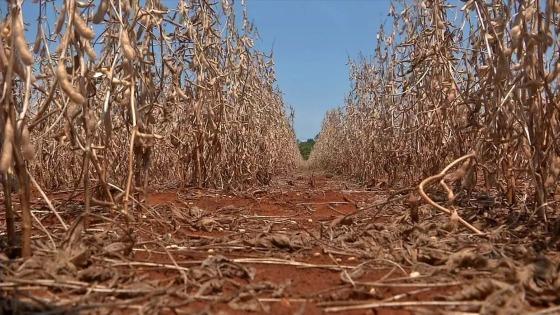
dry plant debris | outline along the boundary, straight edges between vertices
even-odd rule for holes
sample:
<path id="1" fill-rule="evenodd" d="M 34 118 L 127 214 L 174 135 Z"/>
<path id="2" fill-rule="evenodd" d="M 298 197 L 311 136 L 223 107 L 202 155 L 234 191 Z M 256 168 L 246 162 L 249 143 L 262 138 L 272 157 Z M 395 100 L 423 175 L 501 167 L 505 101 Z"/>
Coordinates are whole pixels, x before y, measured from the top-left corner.
<path id="1" fill-rule="evenodd" d="M 273 58 L 255 48 L 256 31 L 243 5 L 231 1 L 181 0 L 169 7 L 160 0 L 36 0 L 40 15 L 35 21 L 22 10 L 22 1 L 8 0 L 0 9 L 0 110 L 2 225 L 0 240 L 0 313 L 58 313 L 309 314 L 329 312 L 357 314 L 372 310 L 378 314 L 560 314 L 560 217 L 557 206 L 560 147 L 558 140 L 560 56 L 560 6 L 556 0 L 466 0 L 459 9 L 443 0 L 396 1 L 389 11 L 391 25 L 380 30 L 374 57 L 351 63 L 352 90 L 344 106 L 328 113 L 309 163 L 301 162 L 293 129 L 293 111 L 286 107 L 276 84 Z M 37 23 L 33 46 L 27 42 L 30 23 Z"/>
<path id="2" fill-rule="evenodd" d="M 37 214 L 42 222 L 48 222 L 50 236 L 55 240 L 56 248 L 51 247 L 47 235 L 37 235 L 33 240 L 34 255 L 28 259 L 9 260 L 2 255 L 2 310 L 9 312 L 36 312 L 59 313 L 78 312 L 219 314 L 258 313 L 280 314 L 302 312 L 309 315 L 327 312 L 358 313 L 362 310 L 375 309 L 381 314 L 392 314 L 397 308 L 401 314 L 467 312 L 482 314 L 525 314 L 553 308 L 560 303 L 560 257 L 557 252 L 544 249 L 537 240 L 547 237 L 528 216 L 512 222 L 506 205 L 495 206 L 493 220 L 480 216 L 466 215 L 474 225 L 486 233 L 478 236 L 462 225 L 449 232 L 446 212 L 434 213 L 422 205 L 419 209 L 420 222 L 413 222 L 407 211 L 407 191 L 397 194 L 382 190 L 362 190 L 360 185 L 340 178 L 314 174 L 315 188 L 309 189 L 308 174 L 299 179 L 295 176 L 277 177 L 257 199 L 251 195 L 203 188 L 151 194 L 144 207 L 128 216 L 123 214 L 115 216 L 110 208 L 94 206 L 86 229 L 83 214 L 66 230 L 49 210 Z M 71 201 L 59 214 L 67 220 L 84 206 L 80 201 Z M 473 214 L 485 200 L 469 200 Z M 52 200 L 56 205 L 68 202 L 63 196 Z M 304 205 L 310 205 L 313 211 L 309 212 Z M 212 225 L 199 224 L 203 219 Z"/>

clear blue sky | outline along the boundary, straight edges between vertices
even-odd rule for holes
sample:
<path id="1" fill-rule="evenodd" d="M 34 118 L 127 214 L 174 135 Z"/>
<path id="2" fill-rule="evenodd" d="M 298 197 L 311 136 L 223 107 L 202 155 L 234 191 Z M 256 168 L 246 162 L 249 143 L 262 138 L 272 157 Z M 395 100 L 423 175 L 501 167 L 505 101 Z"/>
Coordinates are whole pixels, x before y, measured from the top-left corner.
<path id="1" fill-rule="evenodd" d="M 284 92 L 284 100 L 296 110 L 295 126 L 297 137 L 302 140 L 314 137 L 320 130 L 322 120 L 326 111 L 331 108 L 343 105 L 344 99 L 350 88 L 347 62 L 349 57 L 354 59 L 362 52 L 365 56 L 373 55 L 376 35 L 380 25 L 386 20 L 389 9 L 390 1 L 386 0 L 248 0 L 248 13 L 258 30 L 261 38 L 257 43 L 258 47 L 267 51 L 273 50 L 279 87 Z"/>

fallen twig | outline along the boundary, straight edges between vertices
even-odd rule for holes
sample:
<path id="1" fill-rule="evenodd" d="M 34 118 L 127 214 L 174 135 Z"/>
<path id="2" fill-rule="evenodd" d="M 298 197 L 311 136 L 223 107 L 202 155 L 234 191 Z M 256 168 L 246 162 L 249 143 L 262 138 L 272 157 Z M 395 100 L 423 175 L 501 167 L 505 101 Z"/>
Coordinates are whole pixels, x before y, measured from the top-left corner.
<path id="1" fill-rule="evenodd" d="M 324 309 L 325 312 L 341 312 L 345 311 L 362 309 L 379 308 L 398 307 L 421 306 L 478 306 L 484 303 L 480 301 L 404 301 L 402 302 L 376 302 L 368 303 L 357 305 L 344 306 L 336 307 L 329 307 Z"/>

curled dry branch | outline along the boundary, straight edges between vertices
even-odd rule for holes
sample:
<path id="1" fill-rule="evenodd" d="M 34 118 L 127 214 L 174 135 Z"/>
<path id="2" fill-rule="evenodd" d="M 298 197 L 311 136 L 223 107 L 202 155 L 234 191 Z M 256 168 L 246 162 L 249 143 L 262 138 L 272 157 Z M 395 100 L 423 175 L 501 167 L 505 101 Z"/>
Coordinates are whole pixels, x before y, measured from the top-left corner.
<path id="1" fill-rule="evenodd" d="M 468 159 L 475 159 L 477 155 L 473 152 L 457 159 L 451 163 L 446 166 L 441 172 L 435 175 L 429 177 L 425 179 L 419 184 L 418 189 L 421 196 L 424 200 L 434 207 L 443 212 L 450 215 L 455 215 L 455 212 L 444 207 L 440 205 L 435 202 L 426 194 L 425 190 L 425 186 L 432 182 L 440 180 L 440 184 L 445 188 L 448 193 L 448 197 L 450 190 L 452 196 L 452 192 L 450 189 L 443 180 L 448 173 L 450 169 L 462 162 Z M 475 233 L 479 235 L 485 234 L 479 230 L 463 219 L 457 215 L 459 222 L 469 229 Z M 467 170 L 464 170 L 461 166 L 456 172 L 455 177 L 458 179 L 462 178 L 465 174 Z M 468 166 L 470 164 L 463 164 Z"/>

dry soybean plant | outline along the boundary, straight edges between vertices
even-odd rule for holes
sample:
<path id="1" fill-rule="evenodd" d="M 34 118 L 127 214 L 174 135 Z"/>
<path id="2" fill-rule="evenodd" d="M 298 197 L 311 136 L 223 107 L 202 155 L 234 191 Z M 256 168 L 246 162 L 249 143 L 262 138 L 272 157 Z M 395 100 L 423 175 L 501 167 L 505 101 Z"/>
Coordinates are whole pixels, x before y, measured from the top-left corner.
<path id="1" fill-rule="evenodd" d="M 31 195 L 41 195 L 49 203 L 49 192 L 65 190 L 83 197 L 85 214 L 91 213 L 93 205 L 106 207 L 128 214 L 149 189 L 191 186 L 237 189 L 256 184 L 266 184 L 275 173 L 289 171 L 299 159 L 293 128 L 280 92 L 276 87 L 273 59 L 254 47 L 256 35 L 243 6 L 229 1 L 179 0 L 176 7 L 168 8 L 159 0 L 104 0 L 86 1 L 64 0 L 40 0 L 30 4 L 37 7 L 38 16 L 31 16 L 22 10 L 22 1 L 10 0 L 5 5 L 0 28 L 0 80 L 2 88 L 0 113 L 2 144 L 0 163 L 8 237 L 11 247 L 16 247 L 17 230 L 22 230 L 22 256 L 31 256 L 32 213 L 29 202 Z M 13 203 L 14 185 L 19 183 L 18 207 Z M 242 26 L 237 25 L 239 12 L 243 13 Z M 59 217 L 64 229 L 69 226 Z M 32 46 L 26 41 L 33 36 Z"/>
<path id="2" fill-rule="evenodd" d="M 372 58 L 356 61 L 351 64 L 353 87 L 344 106 L 327 113 L 317 145 L 310 158 L 314 165 L 357 177 L 369 185 L 389 184 L 393 186 L 417 184 L 423 179 L 440 172 L 446 164 L 463 156 L 472 155 L 457 171 L 446 176 L 449 182 L 455 182 L 470 191 L 477 184 L 488 192 L 497 191 L 507 204 L 518 204 L 538 214 L 541 220 L 546 221 L 547 209 L 551 209 L 560 171 L 560 144 L 558 139 L 560 63 L 559 39 L 560 2 L 553 0 L 541 1 L 469 0 L 456 7 L 443 0 L 396 1 L 389 10 L 392 23 L 389 34 L 382 28 L 377 37 L 377 47 Z M 453 196 L 453 190 L 443 183 L 444 188 Z"/>

